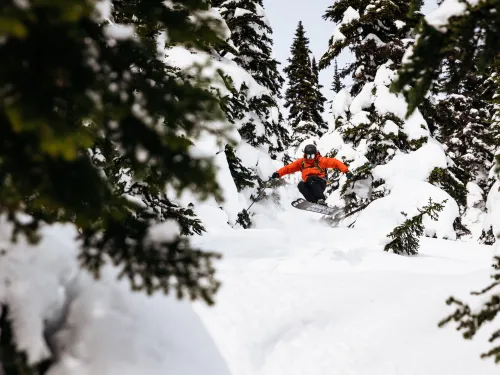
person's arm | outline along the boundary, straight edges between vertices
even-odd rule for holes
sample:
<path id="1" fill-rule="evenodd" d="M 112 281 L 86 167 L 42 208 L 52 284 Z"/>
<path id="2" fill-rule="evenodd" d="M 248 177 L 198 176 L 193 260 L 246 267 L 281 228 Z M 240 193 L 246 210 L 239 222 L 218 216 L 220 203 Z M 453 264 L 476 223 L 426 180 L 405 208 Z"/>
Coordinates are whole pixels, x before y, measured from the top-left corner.
<path id="1" fill-rule="evenodd" d="M 299 159 L 287 165 L 278 170 L 277 172 L 279 175 L 279 177 L 282 177 L 286 175 L 300 171 L 302 167 L 302 159 Z"/>
<path id="2" fill-rule="evenodd" d="M 338 169 L 342 172 L 344 173 L 348 173 L 349 172 L 349 168 L 343 163 L 337 159 L 333 158 L 328 158 L 324 157 L 319 160 L 319 166 L 324 169 L 329 168 Z"/>

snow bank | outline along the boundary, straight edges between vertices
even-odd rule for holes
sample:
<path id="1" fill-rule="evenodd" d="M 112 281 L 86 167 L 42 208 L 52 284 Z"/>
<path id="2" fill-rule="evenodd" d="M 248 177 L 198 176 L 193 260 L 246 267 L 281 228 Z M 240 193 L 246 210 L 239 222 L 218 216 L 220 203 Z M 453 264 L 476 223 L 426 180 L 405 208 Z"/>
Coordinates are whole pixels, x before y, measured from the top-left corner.
<path id="1" fill-rule="evenodd" d="M 397 226 L 403 223 L 406 219 L 400 212 L 405 212 L 409 218 L 419 213 L 417 208 L 422 208 L 429 204 L 429 197 L 435 203 L 440 203 L 445 200 L 444 209 L 440 212 L 438 221 L 434 221 L 426 215 L 423 220 L 423 224 L 425 228 L 425 235 L 432 237 L 436 236 L 439 238 L 455 240 L 456 236 L 453 226 L 454 219 L 459 215 L 458 206 L 451 196 L 439 188 L 426 182 L 404 178 L 400 179 L 393 179 L 392 184 L 391 193 L 387 196 L 371 203 L 360 215 L 355 224 L 356 229 L 372 231 L 381 235 L 383 244 L 390 242 L 384 235 L 389 234 Z"/>
<path id="2" fill-rule="evenodd" d="M 418 209 L 428 204 L 430 197 L 434 203 L 440 203 L 444 200 L 448 200 L 443 210 L 439 215 L 439 221 L 434 221 L 426 216 L 424 218 L 425 234 L 429 236 L 435 235 L 439 238 L 455 239 L 456 235 L 452 224 L 459 213 L 458 205 L 451 196 L 439 188 L 426 182 L 433 168 L 447 168 L 447 162 L 445 154 L 441 146 L 435 143 L 428 143 L 416 151 L 409 154 L 397 154 L 388 164 L 378 166 L 373 169 L 374 179 L 383 179 L 390 191 L 389 195 L 373 202 L 361 213 L 355 225 L 356 228 L 370 230 L 378 233 L 387 235 L 398 225 L 402 224 L 406 219 L 400 212 L 405 212 L 410 218 L 418 213 Z"/>
<path id="3" fill-rule="evenodd" d="M 436 324 L 450 312 L 444 301 L 451 295 L 464 294 L 487 285 L 491 262 L 489 246 L 423 238 L 419 257 L 403 257 L 385 252 L 374 243 L 374 232 L 354 229 L 329 228 L 319 224 L 316 214 L 308 214 L 290 207 L 282 211 L 276 209 L 277 220 L 270 221 L 259 230 L 235 231 L 199 239 L 201 246 L 216 246 L 224 254 L 218 271 L 223 283 L 214 308 L 195 305 L 234 374 L 271 375 L 279 374 L 294 375 L 312 374 L 317 375 L 443 375 L 498 374 L 498 369 L 493 360 L 481 360 L 478 355 L 491 345 L 485 339 L 463 340 L 453 327 L 439 329 Z"/>
<path id="4" fill-rule="evenodd" d="M 152 298 L 140 293 L 131 292 L 127 282 L 116 282 L 116 270 L 104 267 L 100 281 L 94 281 L 86 271 L 80 270 L 77 258 L 78 250 L 76 241 L 77 231 L 72 225 L 55 225 L 42 227 L 42 240 L 37 246 L 29 246 L 22 238 L 15 244 L 10 243 L 10 226 L 0 216 L 0 247 L 6 251 L 0 262 L 0 272 L 2 279 L 0 286 L 0 301 L 10 306 L 17 345 L 27 352 L 30 363 L 49 357 L 50 353 L 47 338 L 56 361 L 49 371 L 49 375 L 61 375 L 71 373 L 77 375 L 101 374 L 150 375 L 178 374 L 195 375 L 205 372 L 216 374 L 229 375 L 229 371 L 213 342 L 189 303 L 176 300 L 173 296 L 156 295 Z"/>
<path id="5" fill-rule="evenodd" d="M 446 156 L 443 150 L 439 145 L 432 143 L 427 143 L 417 150 L 409 154 L 397 154 L 388 164 L 378 166 L 373 169 L 373 173 L 376 178 L 381 178 L 391 185 L 392 178 L 426 181 L 434 168 L 438 167 L 443 169 L 447 168 L 447 163 Z"/>

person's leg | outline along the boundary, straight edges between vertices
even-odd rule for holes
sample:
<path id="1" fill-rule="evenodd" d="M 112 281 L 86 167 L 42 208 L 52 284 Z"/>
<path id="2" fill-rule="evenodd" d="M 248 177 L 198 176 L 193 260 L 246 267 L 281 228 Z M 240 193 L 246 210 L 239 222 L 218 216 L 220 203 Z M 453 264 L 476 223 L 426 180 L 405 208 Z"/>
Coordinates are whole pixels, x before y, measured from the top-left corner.
<path id="1" fill-rule="evenodd" d="M 311 191 L 310 186 L 311 185 L 307 184 L 303 181 L 302 181 L 298 184 L 298 188 L 299 190 L 306 200 L 311 202 L 315 201 L 315 196 L 313 192 Z"/>
<path id="2" fill-rule="evenodd" d="M 326 188 L 326 181 L 323 179 L 319 177 L 315 176 L 312 176 L 307 179 L 307 185 L 309 189 L 309 190 L 312 194 L 314 201 L 321 199 L 325 200 L 326 198 L 324 194 L 324 192 Z"/>

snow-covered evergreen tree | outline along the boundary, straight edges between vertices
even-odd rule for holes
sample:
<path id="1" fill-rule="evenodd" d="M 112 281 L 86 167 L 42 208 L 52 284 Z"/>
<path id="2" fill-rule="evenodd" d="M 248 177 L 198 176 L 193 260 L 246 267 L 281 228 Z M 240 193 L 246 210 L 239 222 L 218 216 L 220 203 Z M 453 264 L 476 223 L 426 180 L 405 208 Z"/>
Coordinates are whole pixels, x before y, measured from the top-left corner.
<path id="1" fill-rule="evenodd" d="M 231 207 L 230 211 L 239 206 L 241 210 L 237 214 L 233 212 L 229 216 L 231 225 L 238 224 L 245 228 L 250 227 L 252 213 L 246 211 L 240 202 L 252 201 L 256 195 L 255 188 L 268 175 L 262 176 L 262 164 L 268 163 L 263 153 L 274 159 L 289 145 L 290 139 L 288 128 L 282 114 L 282 106 L 279 101 L 283 79 L 277 69 L 278 62 L 272 56 L 272 31 L 264 11 L 261 0 L 244 0 L 232 1 L 220 0 L 211 2 L 226 24 L 230 32 L 226 44 L 213 45 L 218 54 L 218 60 L 231 66 L 230 70 L 222 69 L 221 76 L 225 85 L 216 88 L 221 105 L 229 121 L 235 125 L 241 138 L 236 144 L 228 144 L 224 146 L 225 161 L 220 161 L 228 167 L 240 197 L 238 204 L 221 204 L 221 206 Z"/>
<path id="2" fill-rule="evenodd" d="M 255 186 L 255 182 L 256 176 L 250 169 L 243 166 L 241 159 L 236 155 L 233 147 L 227 144 L 225 148 L 225 153 L 228 163 L 230 171 L 236 186 L 239 192 L 243 190 L 248 187 L 252 188 Z"/>
<path id="3" fill-rule="evenodd" d="M 2 25 L 18 25 L 2 29 L 0 48 L 0 65 L 0 120 L 2 131 L 2 147 L 0 151 L 0 216 L 2 231 L 2 261 L 9 256 L 11 233 L 17 244 L 39 246 L 39 233 L 59 230 L 63 239 L 55 238 L 54 247 L 79 246 L 78 264 L 97 278 L 102 276 L 104 266 L 114 268 L 114 274 L 127 279 L 133 291 L 173 293 L 179 298 L 200 299 L 210 304 L 219 286 L 212 263 L 219 255 L 190 247 L 189 235 L 203 232 L 203 227 L 191 207 L 183 207 L 175 201 L 178 194 L 190 192 L 192 197 L 217 199 L 222 196 L 214 161 L 193 144 L 200 141 L 218 143 L 230 137 L 232 128 L 226 121 L 217 96 L 210 89 L 208 80 L 192 70 L 188 73 L 165 62 L 165 34 L 168 29 L 168 42 L 191 57 L 191 51 L 205 51 L 213 43 L 222 42 L 226 29 L 220 19 L 214 18 L 205 2 L 192 3 L 188 8 L 183 1 L 145 2 L 122 0 L 103 2 L 68 0 L 30 4 L 11 1 L 2 3 Z M 20 303 L 20 294 L 2 298 L 1 337 L 0 342 L 1 364 L 8 373 L 42 373 L 50 369 L 50 359 L 59 360 L 63 345 L 55 345 L 49 350 L 44 335 L 52 334 L 66 324 L 71 309 L 67 289 L 62 288 L 37 295 L 37 303 Z M 49 306 L 58 321 L 48 329 L 46 318 L 35 306 Z M 28 356 L 15 350 L 12 340 L 32 351 Z M 26 369 L 26 359 L 32 364 L 44 359 L 43 368 Z M 71 326 L 79 329 L 87 322 L 85 318 L 72 320 Z M 79 271 L 68 269 L 75 289 Z M 59 283 L 51 282 L 43 287 L 57 289 Z M 194 67 L 193 60 L 184 59 L 184 64 Z M 57 299 L 47 300 L 52 291 Z M 73 237 L 65 236 L 66 232 L 76 233 Z M 46 261 L 56 266 L 55 258 Z M 44 57 L 40 60 L 40 47 Z"/>
<path id="4" fill-rule="evenodd" d="M 324 87 L 320 84 L 319 77 L 319 71 L 317 63 L 315 57 L 312 57 L 311 66 L 313 74 L 314 80 L 314 89 L 317 96 L 315 103 L 317 107 L 315 113 L 322 115 L 324 111 L 324 106 L 326 99 L 320 90 Z M 324 118 L 320 117 L 315 120 L 316 123 L 321 124 L 321 130 L 324 134 L 328 129 L 327 123 L 322 119 Z"/>
<path id="5" fill-rule="evenodd" d="M 340 90 L 333 103 L 333 111 L 336 131 L 340 133 L 347 144 L 355 148 L 363 156 L 364 161 L 359 160 L 356 164 L 361 166 L 368 162 L 376 165 L 388 163 L 397 153 L 414 151 L 423 145 L 430 135 L 425 121 L 420 113 L 406 120 L 406 104 L 402 98 L 392 95 L 388 88 L 395 76 L 395 72 L 400 66 L 405 50 L 412 41 L 412 28 L 417 23 L 418 15 L 412 16 L 408 15 L 409 5 L 407 1 L 377 1 L 366 0 L 353 2 L 340 0 L 328 8 L 323 18 L 337 22 L 337 28 L 330 42 L 330 47 L 321 59 L 320 67 L 325 68 L 344 50 L 349 49 L 357 58 L 337 75 L 341 77 L 351 74 L 354 84 L 349 90 Z M 383 182 L 373 178 L 368 171 L 343 186 L 342 193 L 347 211 L 356 210 L 361 206 L 385 194 Z M 360 185 L 370 185 L 369 194 L 366 189 L 359 189 Z"/>
<path id="6" fill-rule="evenodd" d="M 272 30 L 263 8 L 262 0 L 212 0 L 213 6 L 218 8 L 220 13 L 227 24 L 231 33 L 228 46 L 218 49 L 222 56 L 229 57 L 250 74 L 258 84 L 267 89 L 256 95 L 249 96 L 241 111 L 246 123 L 240 131 L 244 139 L 254 146 L 265 145 L 269 146 L 269 152 L 272 157 L 276 157 L 276 153 L 284 150 L 290 142 L 289 134 L 282 115 L 279 101 L 284 80 L 278 70 L 278 61 L 272 57 Z M 239 89 L 244 96 L 248 96 L 245 87 Z M 260 125 L 264 128 L 264 132 L 257 129 Z"/>
<path id="7" fill-rule="evenodd" d="M 329 7 L 323 17 L 337 24 L 336 30 L 329 41 L 329 49 L 322 57 L 319 64 L 320 69 L 326 68 L 343 50 L 348 49 L 354 54 L 355 60 L 342 70 L 341 78 L 351 74 L 354 82 L 351 91 L 351 95 L 358 95 L 365 83 L 373 81 L 379 67 L 390 60 L 399 65 L 409 42 L 412 41 L 412 31 L 419 21 L 420 16 L 418 12 L 409 15 L 410 2 L 402 0 L 393 1 L 389 0 L 339 0 Z M 419 0 L 419 6 L 423 2 Z"/>
<path id="8" fill-rule="evenodd" d="M 336 59 L 335 58 L 334 69 L 334 75 L 333 77 L 331 89 L 335 94 L 341 91 L 341 90 L 345 88 L 345 86 L 342 81 L 339 70 L 338 69 L 338 63 Z"/>
<path id="9" fill-rule="evenodd" d="M 499 9 L 498 2 L 493 0 L 486 0 L 478 2 L 447 2 L 442 4 L 440 9 L 427 17 L 420 27 L 418 41 L 408 53 L 407 58 L 397 80 L 393 85 L 393 90 L 403 92 L 409 102 L 408 113 L 412 113 L 423 100 L 430 88 L 437 83 L 442 75 L 446 73 L 446 80 L 434 88 L 439 91 L 452 92 L 457 86 L 466 85 L 470 78 L 470 71 L 474 72 L 478 68 L 481 74 L 486 68 L 495 66 L 495 60 L 498 56 L 500 21 L 498 14 Z M 469 304 L 453 298 L 448 299 L 448 303 L 457 307 L 454 313 L 442 321 L 441 325 L 454 321 L 465 338 L 470 339 L 487 324 L 493 321 L 500 311 L 499 301 L 500 297 L 499 284 L 499 260 L 498 255 L 494 260 L 493 282 L 482 290 L 474 293 L 480 300 L 475 302 L 472 309 Z M 469 110 L 464 110 L 465 122 L 457 121 L 465 129 L 456 129 L 457 135 L 470 136 L 475 148 L 484 149 L 485 143 L 481 136 L 487 134 L 484 130 L 487 126 L 486 113 L 481 112 L 483 108 L 478 108 L 475 104 L 467 108 L 473 101 L 467 97 L 457 103 Z M 485 224 L 491 227 L 491 234 L 496 235 L 500 230 L 500 185 L 497 179 L 488 193 L 487 204 L 487 219 Z M 487 166 L 480 163 L 475 169 L 473 162 L 471 178 L 485 180 L 482 170 Z M 494 357 L 496 362 L 500 361 L 500 348 L 497 343 L 491 350 L 483 354 L 483 357 Z M 471 143 L 464 139 L 467 145 L 462 151 L 456 146 L 458 163 L 461 157 L 467 157 Z M 497 326 L 489 338 L 489 342 L 496 343 L 500 336 Z M 450 51 L 456 53 L 453 63 L 445 63 Z M 476 90 L 482 86 L 482 81 L 473 76 L 472 83 L 477 85 Z M 483 152 L 475 151 L 486 165 Z M 493 168 L 488 177 L 498 178 Z M 491 118 L 495 123 L 499 118 L 496 112 Z M 481 98 L 481 92 L 475 92 L 474 97 Z M 499 141 L 495 139 L 497 151 Z M 495 245 L 500 251 L 500 244 Z M 498 131 L 494 125 L 493 132 Z M 495 89 L 498 93 L 498 82 Z"/>
<path id="10" fill-rule="evenodd" d="M 313 70 L 310 54 L 309 45 L 309 40 L 305 35 L 305 31 L 302 22 L 299 22 L 291 49 L 291 56 L 288 60 L 288 65 L 284 70 L 288 78 L 288 86 L 285 96 L 285 107 L 290 109 L 288 119 L 293 132 L 292 136 L 294 145 L 299 145 L 305 140 L 323 135 L 327 127 L 321 112 L 323 108 L 324 98 L 319 91 L 319 86 L 317 74 Z"/>
<path id="11" fill-rule="evenodd" d="M 398 226 L 390 233 L 386 236 L 392 239 L 389 243 L 385 245 L 384 250 L 390 252 L 397 254 L 417 255 L 420 244 L 420 238 L 424 232 L 423 218 L 427 214 L 432 220 L 437 220 L 440 212 L 444 208 L 443 204 L 434 202 L 430 199 L 428 204 L 421 209 L 418 209 L 418 214 L 408 219 L 402 224 Z M 406 218 L 407 214 L 403 213 Z"/>
<path id="12" fill-rule="evenodd" d="M 437 94 L 434 103 L 435 109 L 433 115 L 436 126 L 436 138 L 445 145 L 447 153 L 453 163 L 448 172 L 439 175 L 447 180 L 439 178 L 436 180 L 450 193 L 461 207 L 463 223 L 471 230 L 473 238 L 480 238 L 482 230 L 482 223 L 486 209 L 486 198 L 492 183 L 489 175 L 492 165 L 495 148 L 495 140 L 494 127 L 492 123 L 494 108 L 492 101 L 495 83 L 491 76 L 491 70 L 485 74 L 481 74 L 478 70 L 477 65 L 473 65 L 453 90 L 445 95 Z M 446 72 L 451 70 L 450 65 L 459 65 L 463 63 L 456 58 L 460 50 L 454 49 L 451 53 L 442 63 L 447 66 Z M 446 91 L 445 87 L 449 77 L 445 72 L 434 86 L 434 91 Z"/>

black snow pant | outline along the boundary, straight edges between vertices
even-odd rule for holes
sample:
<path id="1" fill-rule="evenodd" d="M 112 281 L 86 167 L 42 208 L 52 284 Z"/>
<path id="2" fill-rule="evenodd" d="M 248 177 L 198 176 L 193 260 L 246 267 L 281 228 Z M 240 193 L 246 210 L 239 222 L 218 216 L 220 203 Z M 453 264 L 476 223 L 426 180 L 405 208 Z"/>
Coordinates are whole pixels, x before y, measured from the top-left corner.
<path id="1" fill-rule="evenodd" d="M 310 202 L 315 202 L 320 199 L 325 199 L 324 192 L 326 188 L 326 181 L 318 176 L 309 176 L 306 181 L 307 182 L 302 181 L 298 184 L 298 188 L 306 200 Z"/>

